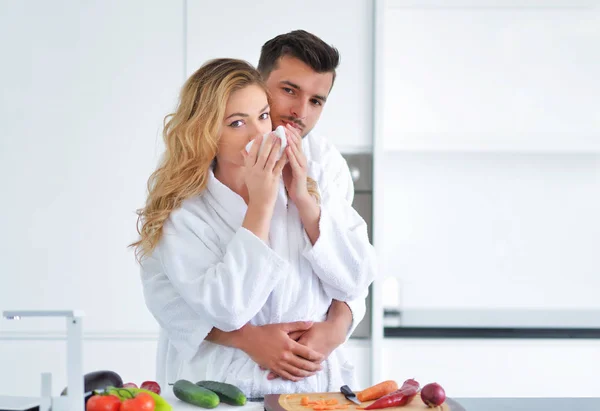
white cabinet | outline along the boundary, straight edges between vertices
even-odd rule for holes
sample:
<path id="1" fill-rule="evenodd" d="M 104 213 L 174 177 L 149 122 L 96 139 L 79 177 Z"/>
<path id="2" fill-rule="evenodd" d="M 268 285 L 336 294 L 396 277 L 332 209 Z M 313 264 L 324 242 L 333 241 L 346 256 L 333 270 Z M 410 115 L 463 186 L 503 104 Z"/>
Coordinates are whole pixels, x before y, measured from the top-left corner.
<path id="1" fill-rule="evenodd" d="M 450 397 L 600 397 L 600 389 L 597 384 L 596 369 L 590 364 L 597 364 L 600 360 L 600 340 L 490 340 L 417 339 L 388 338 L 383 342 L 382 379 L 393 379 L 400 383 L 409 378 L 415 378 L 423 385 L 430 382 L 437 382 L 443 386 Z"/>
<path id="2" fill-rule="evenodd" d="M 600 39 L 600 8 L 596 2 L 558 1 L 452 1 L 419 2 L 409 1 L 390 1 L 385 12 L 383 51 L 383 146 L 385 150 L 466 151 L 600 152 Z"/>
<path id="3" fill-rule="evenodd" d="M 371 150 L 372 144 L 372 15 L 372 2 L 367 0 L 333 1 L 310 0 L 294 5 L 282 3 L 278 0 L 269 0 L 258 3 L 241 0 L 228 1 L 225 8 L 221 3 L 191 0 L 187 4 L 187 73 L 191 74 L 207 60 L 220 57 L 241 58 L 257 66 L 261 47 L 268 40 L 278 35 L 297 29 L 303 29 L 315 34 L 339 50 L 341 57 L 337 78 L 319 123 L 315 130 L 333 142 L 341 152 L 348 153 Z"/>

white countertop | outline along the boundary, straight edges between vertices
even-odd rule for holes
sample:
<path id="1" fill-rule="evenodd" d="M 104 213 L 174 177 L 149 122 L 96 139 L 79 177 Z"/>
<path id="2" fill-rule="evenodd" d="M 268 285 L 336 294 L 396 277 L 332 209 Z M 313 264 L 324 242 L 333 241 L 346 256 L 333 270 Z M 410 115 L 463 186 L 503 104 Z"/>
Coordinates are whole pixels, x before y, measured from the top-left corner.
<path id="1" fill-rule="evenodd" d="M 190 404 L 184 402 L 178 399 L 172 394 L 164 393 L 160 395 L 173 407 L 173 411 L 202 411 L 206 409 Z M 222 403 L 217 406 L 214 410 L 217 411 L 264 411 L 264 406 L 263 402 L 252 402 L 248 401 L 245 406 L 234 406 Z"/>

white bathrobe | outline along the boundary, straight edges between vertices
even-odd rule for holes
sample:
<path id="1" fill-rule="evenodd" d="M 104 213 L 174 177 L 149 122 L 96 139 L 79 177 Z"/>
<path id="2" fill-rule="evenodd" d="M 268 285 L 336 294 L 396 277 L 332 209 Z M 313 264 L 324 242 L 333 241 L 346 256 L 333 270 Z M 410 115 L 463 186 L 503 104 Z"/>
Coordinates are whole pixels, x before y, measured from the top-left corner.
<path id="1" fill-rule="evenodd" d="M 268 371 L 264 371 L 241 350 L 210 343 L 204 339 L 213 327 L 232 332 L 247 323 L 258 325 L 306 320 L 323 321 L 333 299 L 347 302 L 353 313 L 352 331 L 364 316 L 366 294 L 375 274 L 375 252 L 368 240 L 366 224 L 351 206 L 353 186 L 345 160 L 329 143 L 310 134 L 303 141 L 303 148 L 308 160 L 309 175 L 317 181 L 321 197 L 320 237 L 313 246 L 307 236 L 294 203 L 289 201 L 282 181 L 274 210 L 268 244 L 241 226 L 247 209 L 243 199 L 217 180 L 211 172 L 207 188 L 201 195 L 187 200 L 166 221 L 161 240 L 152 254 L 142 261 L 142 279 L 146 304 L 162 328 L 157 355 L 157 381 L 163 386 L 182 378 L 193 381 L 214 380 L 233 384 L 241 388 L 249 398 L 260 398 L 269 393 L 338 391 L 341 385 L 355 386 L 352 364 L 345 358 L 341 346 L 330 354 L 321 372 L 295 383 L 281 379 L 267 380 Z"/>

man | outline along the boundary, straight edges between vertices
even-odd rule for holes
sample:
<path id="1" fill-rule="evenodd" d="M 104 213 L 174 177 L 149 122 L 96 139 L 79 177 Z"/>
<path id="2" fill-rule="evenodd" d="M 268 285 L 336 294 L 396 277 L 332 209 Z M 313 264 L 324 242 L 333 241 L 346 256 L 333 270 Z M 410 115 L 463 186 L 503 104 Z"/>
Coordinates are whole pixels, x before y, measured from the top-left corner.
<path id="1" fill-rule="evenodd" d="M 353 184 L 346 162 L 333 145 L 310 132 L 318 121 L 333 85 L 339 60 L 338 52 L 317 37 L 302 30 L 298 30 L 272 38 L 262 48 L 258 68 L 266 82 L 270 95 L 270 113 L 274 129 L 280 125 L 291 124 L 299 130 L 303 138 L 303 150 L 308 161 L 316 163 L 326 171 L 328 190 L 336 190 L 338 195 L 351 205 L 353 197 Z M 213 343 L 240 349 L 262 367 L 270 370 L 269 379 L 280 377 L 296 382 L 321 370 L 321 363 L 339 346 L 344 343 L 365 315 L 365 300 L 368 290 L 365 289 L 364 296 L 358 300 L 345 302 L 334 300 L 329 309 L 326 321 L 319 323 L 294 322 L 256 326 L 248 324 L 238 330 L 226 332 L 213 328 L 205 339 Z M 185 320 L 178 317 L 184 303 L 179 296 L 173 295 L 171 301 L 157 303 L 148 299 L 155 289 L 168 286 L 159 282 L 143 281 L 147 304 L 157 320 L 168 334 L 168 340 L 162 334 L 159 343 L 159 353 L 167 351 L 167 355 L 159 354 L 157 364 L 158 382 L 172 381 L 175 376 L 164 375 L 165 362 L 171 357 L 177 356 L 191 358 L 207 332 L 195 332 L 192 318 L 197 315 L 191 309 Z M 284 173 L 291 173 L 287 165 Z M 198 329 L 202 328 L 198 319 Z"/>
<path id="2" fill-rule="evenodd" d="M 348 202 L 352 204 L 353 184 L 347 165 L 339 152 L 328 142 L 311 133 L 320 117 L 334 82 L 339 59 L 338 51 L 314 35 L 302 30 L 298 30 L 272 38 L 262 46 L 258 67 L 269 89 L 271 116 L 274 128 L 280 125 L 291 124 L 299 130 L 304 139 L 303 146 L 308 160 L 324 164 L 329 172 L 333 170 L 330 183 L 336 185 Z M 310 365 L 302 355 L 311 355 L 296 345 L 289 345 L 289 339 L 293 340 L 320 353 L 325 358 L 336 348 L 344 342 L 365 315 L 365 298 L 350 302 L 333 301 L 326 322 L 313 324 L 309 329 L 299 329 L 297 324 L 276 324 L 263 327 L 248 327 L 231 333 L 224 333 L 214 328 L 207 338 L 209 341 L 242 349 L 259 364 L 273 371 L 268 378 L 275 378 L 277 373 L 286 375 L 293 380 L 308 376 L 318 370 L 319 357 Z M 284 172 L 290 172 L 288 164 Z M 248 347 L 247 341 L 255 342 Z"/>

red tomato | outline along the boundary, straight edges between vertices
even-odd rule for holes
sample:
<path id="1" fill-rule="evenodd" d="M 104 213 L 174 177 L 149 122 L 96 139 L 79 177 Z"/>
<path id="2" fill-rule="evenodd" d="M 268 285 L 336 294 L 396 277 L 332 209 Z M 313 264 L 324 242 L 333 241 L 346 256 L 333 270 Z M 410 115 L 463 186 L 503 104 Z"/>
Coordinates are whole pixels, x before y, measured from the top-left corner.
<path id="1" fill-rule="evenodd" d="M 117 397 L 113 395 L 93 395 L 87 402 L 86 407 L 86 411 L 120 411 L 121 404 L 121 400 Z"/>
<path id="2" fill-rule="evenodd" d="M 154 411 L 155 405 L 154 399 L 148 394 L 143 392 L 138 394 L 134 397 L 136 398 L 124 400 L 121 406 L 120 411 Z"/>

